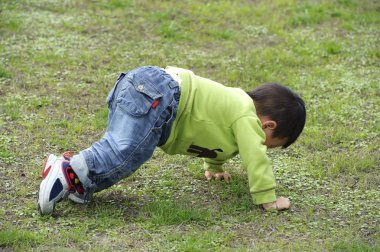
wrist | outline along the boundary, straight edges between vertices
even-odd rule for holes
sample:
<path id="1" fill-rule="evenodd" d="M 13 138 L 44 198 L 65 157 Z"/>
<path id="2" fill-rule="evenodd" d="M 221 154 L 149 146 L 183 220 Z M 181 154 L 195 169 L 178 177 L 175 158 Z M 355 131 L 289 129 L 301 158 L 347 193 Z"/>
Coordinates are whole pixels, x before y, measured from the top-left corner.
<path id="1" fill-rule="evenodd" d="M 272 203 L 276 201 L 276 198 L 275 189 L 271 189 L 269 190 L 258 192 L 252 192 L 253 199 L 253 203 L 258 205 L 268 203 Z"/>
<path id="2" fill-rule="evenodd" d="M 262 206 L 265 210 L 274 209 L 278 210 L 276 209 L 278 209 L 277 202 L 278 201 L 274 201 L 274 202 L 267 203 L 263 203 Z"/>

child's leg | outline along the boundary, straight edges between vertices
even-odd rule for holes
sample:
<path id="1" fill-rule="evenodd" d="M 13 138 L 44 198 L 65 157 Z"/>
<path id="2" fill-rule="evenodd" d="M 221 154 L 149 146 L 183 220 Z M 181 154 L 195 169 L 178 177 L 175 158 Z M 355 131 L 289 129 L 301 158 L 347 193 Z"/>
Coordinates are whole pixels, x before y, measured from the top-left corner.
<path id="1" fill-rule="evenodd" d="M 97 142 L 90 147 L 71 158 L 51 155 L 44 166 L 43 177 L 40 187 L 38 206 L 41 214 L 52 214 L 55 204 L 69 193 L 81 192 L 82 184 L 87 193 L 103 190 L 135 172 L 138 167 L 150 158 L 156 146 L 164 144 L 169 135 L 172 123 L 176 115 L 180 96 L 179 85 L 162 69 L 155 67 L 142 67 L 121 76 L 107 98 L 109 109 L 108 128 L 102 139 Z M 78 177 L 81 183 L 77 184 Z"/>
<path id="2" fill-rule="evenodd" d="M 161 69 L 154 67 L 143 67 L 130 72 L 125 75 L 120 77 L 114 88 L 108 96 L 107 101 L 109 108 L 109 115 L 108 128 L 102 139 L 72 158 L 71 165 L 86 189 L 98 191 L 102 190 L 129 176 L 151 157 L 156 146 L 164 144 L 169 134 L 171 124 L 175 117 L 179 100 L 179 85 L 166 72 Z"/>

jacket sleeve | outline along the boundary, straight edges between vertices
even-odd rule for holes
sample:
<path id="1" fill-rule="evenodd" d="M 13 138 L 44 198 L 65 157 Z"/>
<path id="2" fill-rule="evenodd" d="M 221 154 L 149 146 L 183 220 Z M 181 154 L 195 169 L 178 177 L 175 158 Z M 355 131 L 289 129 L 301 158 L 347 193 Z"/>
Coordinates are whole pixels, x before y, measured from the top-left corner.
<path id="1" fill-rule="evenodd" d="M 243 167 L 247 169 L 248 179 L 250 191 L 252 195 L 254 204 L 260 204 L 272 202 L 276 200 L 275 189 L 276 184 L 270 161 L 266 154 L 266 146 L 263 144 L 265 140 L 265 134 L 261 128 L 261 123 L 257 117 L 249 116 L 251 117 L 243 117 L 235 121 L 232 126 L 239 151 L 240 156 L 242 160 Z"/>
<path id="2" fill-rule="evenodd" d="M 204 159 L 204 170 L 214 172 L 223 172 L 223 170 L 222 165 L 226 162 L 224 161 L 218 161 L 210 159 Z"/>

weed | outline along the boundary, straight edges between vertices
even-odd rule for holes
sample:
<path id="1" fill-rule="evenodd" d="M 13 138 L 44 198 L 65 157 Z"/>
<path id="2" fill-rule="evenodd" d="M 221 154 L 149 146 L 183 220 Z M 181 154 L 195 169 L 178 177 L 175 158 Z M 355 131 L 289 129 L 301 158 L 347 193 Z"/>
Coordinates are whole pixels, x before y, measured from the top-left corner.
<path id="1" fill-rule="evenodd" d="M 332 54 L 338 54 L 342 51 L 341 46 L 337 43 L 333 41 L 330 41 L 325 44 L 325 49 L 327 53 Z"/>
<path id="2" fill-rule="evenodd" d="M 3 163 L 8 163 L 13 162 L 11 161 L 15 159 L 14 158 L 13 154 L 10 149 L 10 145 L 12 141 L 11 138 L 3 135 L 0 135 L 0 164 Z"/>
<path id="3" fill-rule="evenodd" d="M 0 79 L 3 78 L 10 78 L 10 74 L 4 69 L 1 67 L 0 68 Z"/>

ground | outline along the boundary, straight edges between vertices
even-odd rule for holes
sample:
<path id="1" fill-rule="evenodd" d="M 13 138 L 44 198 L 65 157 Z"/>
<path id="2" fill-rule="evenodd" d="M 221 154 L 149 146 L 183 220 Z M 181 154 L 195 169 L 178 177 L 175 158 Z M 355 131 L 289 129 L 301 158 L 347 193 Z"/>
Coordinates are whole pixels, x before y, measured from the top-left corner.
<path id="1" fill-rule="evenodd" d="M 113 0 L 109 1 L 2 0 L 0 6 L 0 250 L 19 251 L 31 250 L 44 251 L 107 251 L 112 250 L 157 251 L 379 251 L 380 153 L 379 87 L 380 77 L 380 3 L 374 0 L 246 1 L 183 1 Z M 263 82 L 279 82 L 289 86 L 304 98 L 307 108 L 307 122 L 304 132 L 298 141 L 288 149 L 269 151 L 277 181 L 277 195 L 291 197 L 292 209 L 282 212 L 266 212 L 253 204 L 248 189 L 246 173 L 238 156 L 227 163 L 224 168 L 232 174 L 233 181 L 229 184 L 216 181 L 208 182 L 203 178 L 202 160 L 181 156 L 167 156 L 160 150 L 132 176 L 113 187 L 95 195 L 92 202 L 84 206 L 65 201 L 57 205 L 56 214 L 51 217 L 39 217 L 36 208 L 36 198 L 40 181 L 43 161 L 49 153 L 59 154 L 66 150 L 80 151 L 101 137 L 107 125 L 107 108 L 104 99 L 120 73 L 142 65 L 179 66 L 224 84 L 249 90 Z"/>

